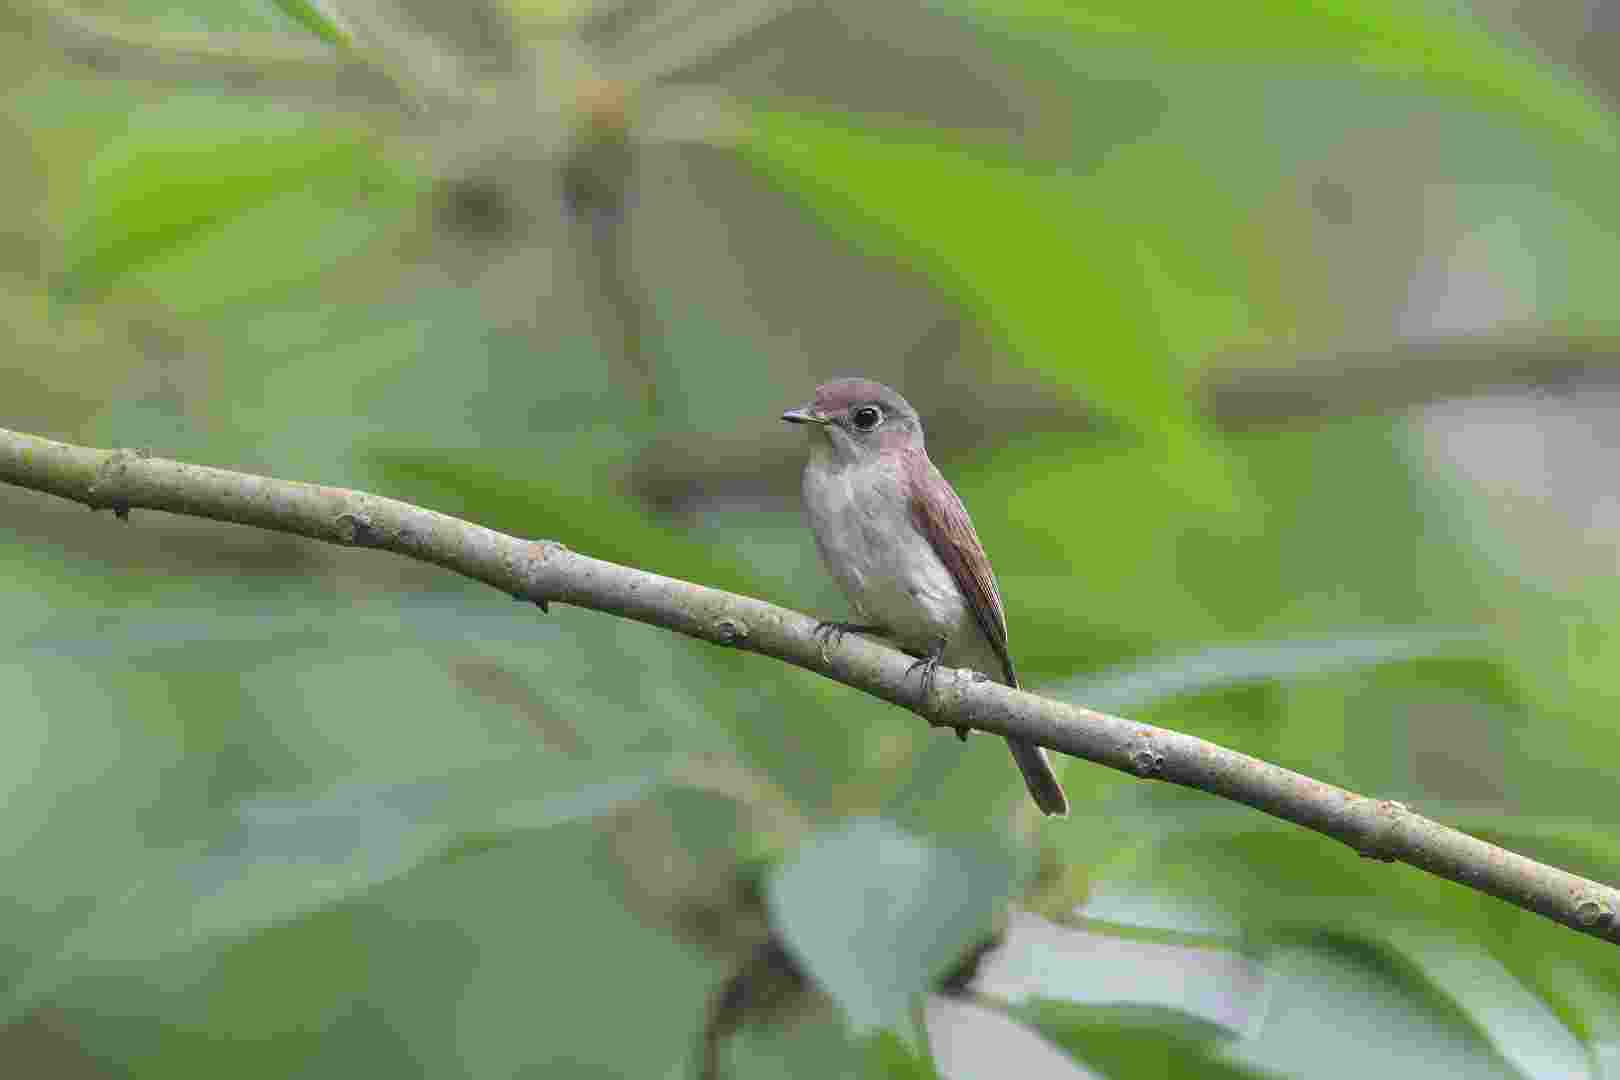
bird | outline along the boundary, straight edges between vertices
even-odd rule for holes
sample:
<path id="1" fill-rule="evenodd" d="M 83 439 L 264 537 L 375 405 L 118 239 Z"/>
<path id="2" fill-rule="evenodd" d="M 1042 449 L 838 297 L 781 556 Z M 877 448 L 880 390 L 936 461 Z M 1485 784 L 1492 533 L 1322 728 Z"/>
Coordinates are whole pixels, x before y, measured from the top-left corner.
<path id="1" fill-rule="evenodd" d="M 1020 685 L 1010 653 L 1003 605 L 994 572 L 963 502 L 928 457 L 921 420 L 913 407 L 895 390 L 867 378 L 838 378 L 819 386 L 809 404 L 783 412 L 781 420 L 810 428 L 810 451 L 803 475 L 803 505 L 823 564 L 843 591 L 859 622 L 822 622 L 815 631 L 825 644 L 851 631 L 884 637 L 918 659 L 925 698 L 939 664 L 975 670 L 1015 689 Z M 1046 815 L 1065 816 L 1068 802 L 1044 749 L 1026 740 L 1006 738 L 1033 801 Z"/>

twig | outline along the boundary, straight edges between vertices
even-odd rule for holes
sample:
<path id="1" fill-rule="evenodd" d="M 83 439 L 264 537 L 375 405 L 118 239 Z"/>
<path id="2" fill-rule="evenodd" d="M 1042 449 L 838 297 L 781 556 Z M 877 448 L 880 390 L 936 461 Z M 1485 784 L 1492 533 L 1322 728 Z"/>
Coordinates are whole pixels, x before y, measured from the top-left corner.
<path id="1" fill-rule="evenodd" d="M 756 652 L 805 668 L 917 713 L 936 725 L 963 726 L 1024 739 L 1140 777 L 1162 780 L 1231 799 L 1344 842 L 1370 859 L 1405 862 L 1609 941 L 1620 942 L 1620 892 L 1441 825 L 1395 802 L 1371 799 L 1188 735 L 1103 714 L 1000 685 L 965 671 L 943 672 L 926 699 L 909 672 L 911 657 L 853 634 L 825 654 L 815 635 L 816 619 L 762 601 L 592 558 L 549 541 L 526 541 L 406 503 L 352 490 L 292 482 L 157 458 L 137 451 L 92 449 L 0 429 L 0 480 L 125 515 L 132 509 L 152 509 L 249 525 L 354 547 L 377 548 L 439 565 L 545 607 L 554 601 L 625 617 L 725 646 Z"/>

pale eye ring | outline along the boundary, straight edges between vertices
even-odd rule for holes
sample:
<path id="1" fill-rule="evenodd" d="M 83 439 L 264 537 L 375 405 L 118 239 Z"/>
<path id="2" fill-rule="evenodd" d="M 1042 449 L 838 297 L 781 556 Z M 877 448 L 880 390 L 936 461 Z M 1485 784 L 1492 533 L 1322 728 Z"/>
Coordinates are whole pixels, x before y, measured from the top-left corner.
<path id="1" fill-rule="evenodd" d="M 851 422 L 856 429 L 864 432 L 874 430 L 883 421 L 883 412 L 877 405 L 863 405 L 851 411 Z"/>

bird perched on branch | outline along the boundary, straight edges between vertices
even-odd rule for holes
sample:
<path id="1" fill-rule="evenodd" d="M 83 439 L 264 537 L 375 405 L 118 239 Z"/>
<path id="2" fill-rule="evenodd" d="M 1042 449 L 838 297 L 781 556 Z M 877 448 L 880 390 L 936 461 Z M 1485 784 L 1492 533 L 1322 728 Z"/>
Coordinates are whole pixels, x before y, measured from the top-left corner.
<path id="1" fill-rule="evenodd" d="M 895 390 L 869 379 L 843 378 L 819 386 L 811 403 L 784 413 L 781 419 L 812 428 L 811 450 L 802 481 L 805 507 L 824 564 L 843 590 L 859 622 L 822 624 L 817 631 L 830 641 L 849 631 L 880 635 L 917 657 L 926 698 L 939 663 L 980 671 L 1013 688 L 1019 685 L 1010 655 L 1003 607 L 993 571 L 964 505 L 927 456 L 922 425 L 915 410 Z M 1068 803 L 1043 748 L 1011 737 L 1007 740 L 1033 800 L 1046 814 L 1065 815 Z"/>

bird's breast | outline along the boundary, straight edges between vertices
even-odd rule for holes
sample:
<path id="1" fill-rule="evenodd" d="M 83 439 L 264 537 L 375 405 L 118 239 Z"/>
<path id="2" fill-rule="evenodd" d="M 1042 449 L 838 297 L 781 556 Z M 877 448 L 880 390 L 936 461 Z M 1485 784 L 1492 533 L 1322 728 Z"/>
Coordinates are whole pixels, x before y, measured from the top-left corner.
<path id="1" fill-rule="evenodd" d="M 898 474 L 879 466 L 818 467 L 814 461 L 805 474 L 804 496 L 807 512 L 822 559 L 862 621 L 881 626 L 890 637 L 912 651 L 927 652 L 939 639 L 958 640 L 972 616 L 948 568 L 913 522 L 907 493 Z"/>

